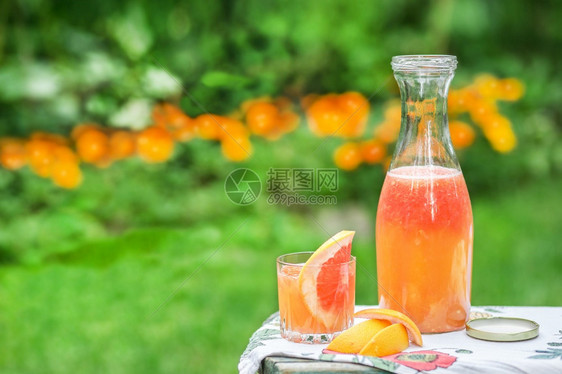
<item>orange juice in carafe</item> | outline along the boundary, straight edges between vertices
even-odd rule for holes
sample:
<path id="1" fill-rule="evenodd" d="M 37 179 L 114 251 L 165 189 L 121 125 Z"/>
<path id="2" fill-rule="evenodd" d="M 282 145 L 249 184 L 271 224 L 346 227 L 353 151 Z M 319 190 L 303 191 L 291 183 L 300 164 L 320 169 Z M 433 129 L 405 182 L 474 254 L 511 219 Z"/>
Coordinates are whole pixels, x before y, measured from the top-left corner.
<path id="1" fill-rule="evenodd" d="M 401 89 L 402 103 L 402 116 L 400 137 L 382 189 L 377 213 L 376 240 L 379 303 L 381 307 L 395 309 L 408 315 L 419 327 L 422 332 L 433 333 L 461 330 L 469 316 L 471 281 L 473 233 L 472 210 L 466 185 L 451 144 L 447 119 L 447 92 L 456 64 L 455 56 L 396 56 L 392 63 L 396 78 Z"/>

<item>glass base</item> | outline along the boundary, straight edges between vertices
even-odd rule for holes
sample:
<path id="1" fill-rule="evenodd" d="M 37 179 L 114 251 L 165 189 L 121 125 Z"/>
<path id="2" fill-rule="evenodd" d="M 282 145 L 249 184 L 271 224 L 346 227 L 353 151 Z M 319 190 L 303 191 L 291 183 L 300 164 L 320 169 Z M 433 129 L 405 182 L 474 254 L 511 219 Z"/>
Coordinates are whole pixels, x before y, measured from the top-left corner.
<path id="1" fill-rule="evenodd" d="M 325 333 L 306 333 L 290 330 L 282 320 L 280 324 L 280 328 L 281 336 L 285 339 L 296 343 L 309 344 L 327 344 L 331 342 L 331 341 L 345 330 L 353 325 L 353 319 L 350 319 L 347 326 L 341 326 L 343 327 L 342 331 L 333 332 Z"/>
<path id="2" fill-rule="evenodd" d="M 317 334 L 303 333 L 281 329 L 281 336 L 285 339 L 296 343 L 311 344 L 327 344 L 331 342 L 335 337 L 341 333 L 341 332 Z"/>
<path id="3" fill-rule="evenodd" d="M 449 329 L 437 331 L 425 331 L 420 329 L 420 332 L 425 335 L 428 334 L 426 335 L 442 334 L 451 332 L 460 331 L 465 329 L 465 325 L 461 325 L 463 326 L 449 328 Z"/>

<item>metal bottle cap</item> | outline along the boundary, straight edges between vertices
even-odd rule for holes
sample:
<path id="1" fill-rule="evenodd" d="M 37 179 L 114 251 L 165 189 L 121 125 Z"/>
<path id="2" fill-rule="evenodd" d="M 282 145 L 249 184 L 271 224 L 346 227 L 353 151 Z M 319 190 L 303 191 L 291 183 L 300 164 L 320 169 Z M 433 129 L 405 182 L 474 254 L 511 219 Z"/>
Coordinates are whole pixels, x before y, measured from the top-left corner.
<path id="1" fill-rule="evenodd" d="M 539 324 L 534 321 L 520 318 L 504 317 L 491 317 L 489 318 L 479 318 L 471 320 L 466 323 L 466 331 L 468 335 L 474 338 L 491 341 L 498 341 L 502 342 L 528 340 L 537 337 L 539 332 Z"/>

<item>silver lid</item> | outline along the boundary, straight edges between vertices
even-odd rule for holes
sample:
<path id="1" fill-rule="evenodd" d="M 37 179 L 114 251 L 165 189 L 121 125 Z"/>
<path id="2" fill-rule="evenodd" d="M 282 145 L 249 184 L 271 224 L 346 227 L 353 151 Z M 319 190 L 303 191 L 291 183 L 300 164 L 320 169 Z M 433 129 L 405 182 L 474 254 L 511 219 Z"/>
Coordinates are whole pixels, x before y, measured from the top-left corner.
<path id="1" fill-rule="evenodd" d="M 471 320 L 466 323 L 466 331 L 468 335 L 474 338 L 491 341 L 497 341 L 502 342 L 527 340 L 537 337 L 539 332 L 539 324 L 534 321 L 520 318 L 504 317 L 491 317 L 489 318 L 479 318 Z"/>

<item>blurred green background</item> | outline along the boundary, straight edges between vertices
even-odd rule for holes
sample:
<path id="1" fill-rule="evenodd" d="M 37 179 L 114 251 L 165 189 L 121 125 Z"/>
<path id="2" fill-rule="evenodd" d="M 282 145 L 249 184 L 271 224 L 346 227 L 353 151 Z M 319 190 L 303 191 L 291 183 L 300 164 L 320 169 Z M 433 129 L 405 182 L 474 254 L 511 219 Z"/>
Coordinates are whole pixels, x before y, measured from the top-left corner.
<path id="1" fill-rule="evenodd" d="M 392 0 L 369 2 L 331 1 L 193 1 L 177 4 L 172 1 L 72 2 L 36 0 L 15 0 L 0 3 L 0 136 L 26 136 L 37 129 L 66 135 L 78 122 L 97 121 L 112 126 L 142 128 L 149 123 L 152 104 L 161 98 L 178 102 L 191 117 L 204 112 L 229 113 L 247 99 L 263 95 L 286 95 L 294 99 L 309 93 L 356 91 L 371 96 L 371 128 L 382 116 L 383 102 L 397 95 L 389 64 L 392 55 L 442 52 L 457 55 L 460 63 L 452 87 L 466 85 L 480 72 L 521 79 L 527 85 L 526 96 L 516 103 L 501 104 L 500 111 L 512 120 L 520 145 L 508 155 L 495 154 L 481 135 L 473 146 L 458 153 L 473 201 L 475 227 L 473 305 L 562 305 L 562 254 L 560 242 L 562 192 L 562 74 L 559 68 L 562 37 L 562 4 L 557 2 L 442 0 L 423 2 Z M 384 175 L 380 166 L 363 166 L 353 172 L 340 172 L 337 206 L 284 206 L 267 204 L 265 193 L 256 203 L 242 208 L 231 203 L 223 191 L 227 173 L 241 166 L 253 169 L 265 180 L 268 168 L 333 167 L 332 152 L 342 140 L 314 138 L 304 125 L 274 144 L 256 137 L 254 157 L 238 165 L 222 158 L 219 145 L 198 139 L 177 147 L 173 161 L 153 166 L 132 158 L 103 170 L 84 165 L 85 181 L 78 190 L 62 190 L 25 169 L 15 172 L 0 169 L 0 222 L 0 373 L 209 373 L 233 373 L 252 332 L 277 308 L 275 258 L 285 252 L 314 249 L 330 235 L 343 228 L 358 230 L 353 251 L 366 270 L 358 273 L 357 304 L 376 304 L 374 223 L 377 201 Z"/>

